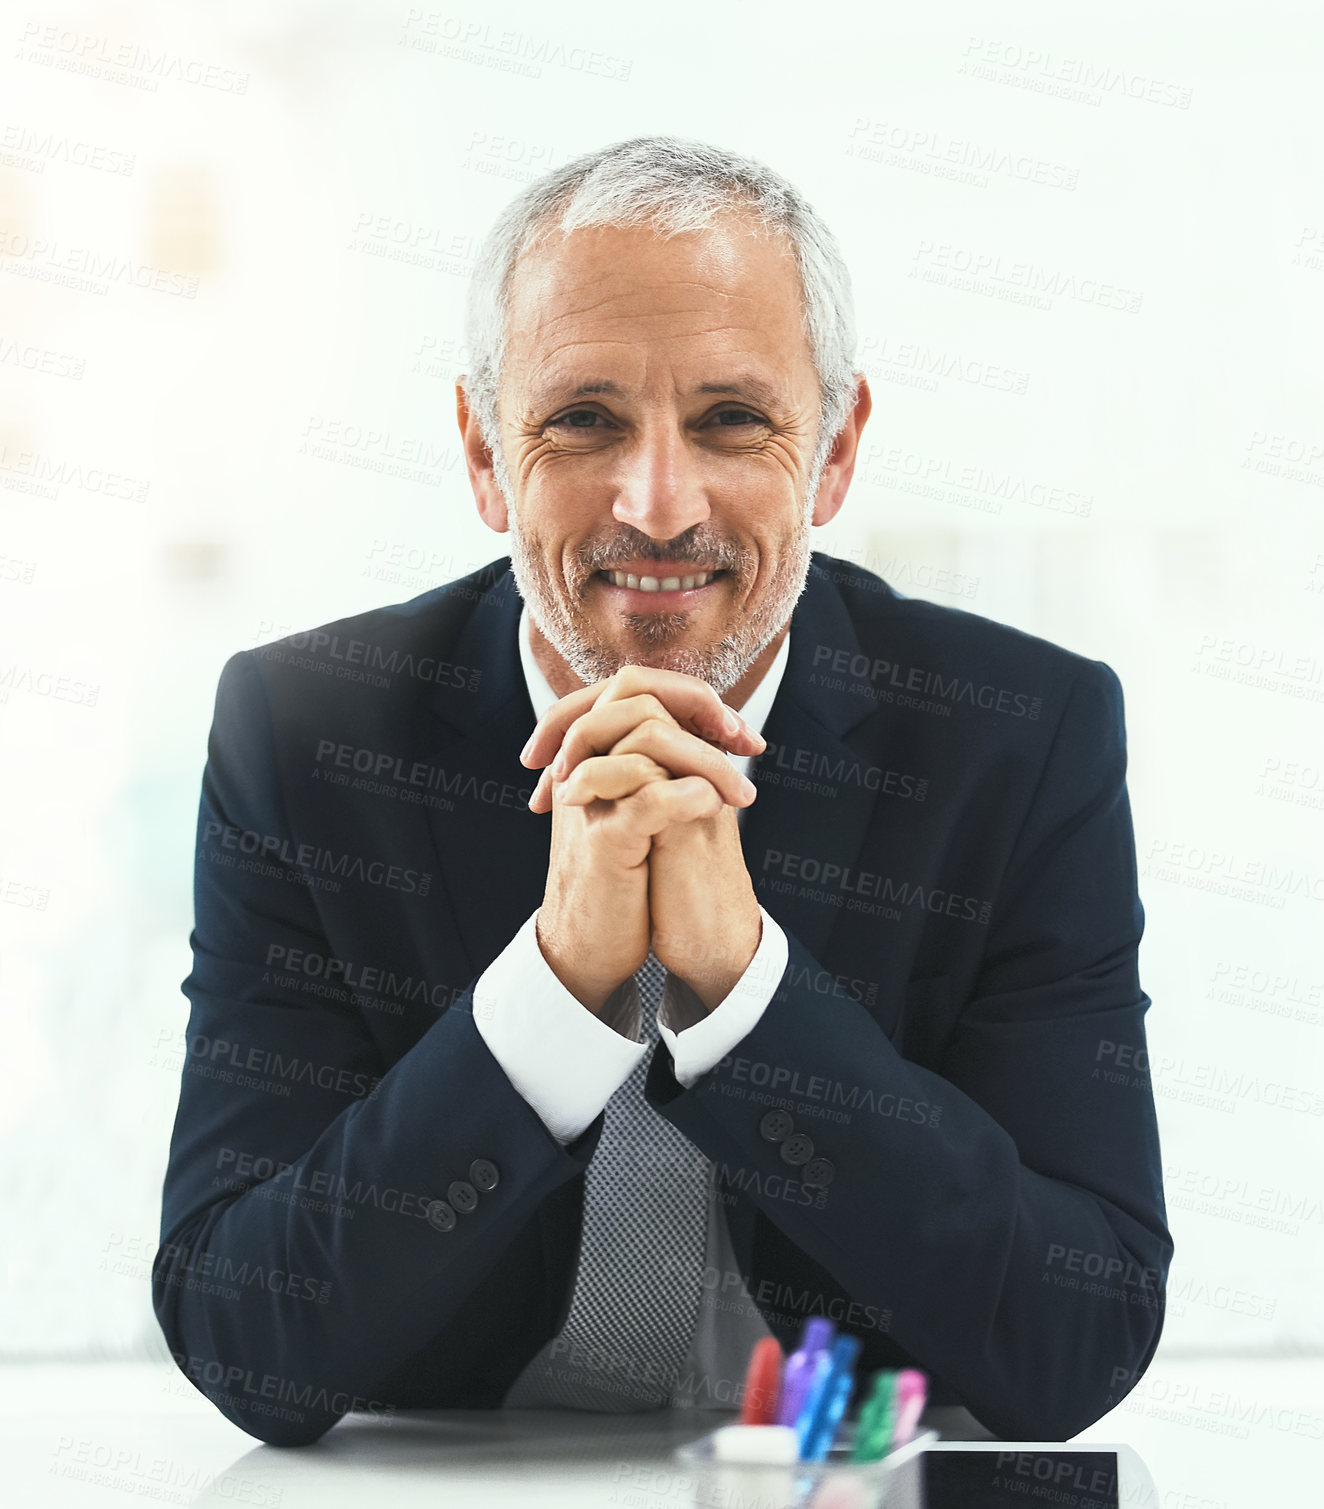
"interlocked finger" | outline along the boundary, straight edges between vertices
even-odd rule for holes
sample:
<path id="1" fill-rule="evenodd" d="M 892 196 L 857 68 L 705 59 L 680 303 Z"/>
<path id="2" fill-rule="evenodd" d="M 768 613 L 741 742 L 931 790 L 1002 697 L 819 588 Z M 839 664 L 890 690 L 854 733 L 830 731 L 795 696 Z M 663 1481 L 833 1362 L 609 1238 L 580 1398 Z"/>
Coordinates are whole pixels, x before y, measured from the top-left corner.
<path id="1" fill-rule="evenodd" d="M 670 772 L 642 751 L 589 757 L 581 761 L 565 780 L 555 783 L 556 800 L 563 806 L 585 806 L 596 800 L 615 801 L 631 796 L 651 782 L 665 782 L 671 779 Z"/>

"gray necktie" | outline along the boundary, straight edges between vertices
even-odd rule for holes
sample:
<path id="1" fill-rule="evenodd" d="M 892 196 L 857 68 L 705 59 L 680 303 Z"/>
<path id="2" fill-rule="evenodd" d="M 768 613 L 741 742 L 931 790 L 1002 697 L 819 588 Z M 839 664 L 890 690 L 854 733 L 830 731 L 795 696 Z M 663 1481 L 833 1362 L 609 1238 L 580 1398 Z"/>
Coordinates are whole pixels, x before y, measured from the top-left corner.
<path id="1" fill-rule="evenodd" d="M 606 1105 L 604 1129 L 585 1176 L 581 1248 L 569 1313 L 559 1333 L 532 1359 L 504 1399 L 511 1408 L 552 1407 L 626 1413 L 668 1406 L 677 1373 L 691 1347 L 699 1309 L 709 1207 L 710 1163 L 686 1137 L 647 1103 L 643 1089 L 652 1052 L 646 1052 Z M 656 1018 L 667 973 L 652 950 L 635 977 L 641 1001 L 641 1037 L 651 1048 L 658 1038 Z"/>

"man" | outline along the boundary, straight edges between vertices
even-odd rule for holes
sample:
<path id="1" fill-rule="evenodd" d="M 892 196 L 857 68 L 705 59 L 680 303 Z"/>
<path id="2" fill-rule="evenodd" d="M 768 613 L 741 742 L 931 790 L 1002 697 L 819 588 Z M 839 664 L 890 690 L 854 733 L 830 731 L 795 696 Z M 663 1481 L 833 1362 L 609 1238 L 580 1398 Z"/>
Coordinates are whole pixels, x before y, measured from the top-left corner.
<path id="1" fill-rule="evenodd" d="M 996 1435 L 1055 1439 L 1083 1429 L 1132 1387 L 1158 1345 L 1169 1256 L 1155 1118 L 1145 1063 L 1136 885 L 1120 687 L 1109 667 L 983 618 L 903 598 L 870 572 L 810 550 L 808 534 L 842 507 L 871 397 L 853 359 L 849 282 L 830 235 L 791 186 L 763 166 L 697 143 L 646 137 L 581 158 L 524 191 L 493 228 L 470 306 L 473 370 L 457 387 L 459 425 L 480 516 L 511 539 L 511 556 L 413 600 L 234 656 L 223 669 L 203 783 L 186 1061 L 154 1277 L 157 1312 L 178 1364 L 232 1421 L 270 1442 L 308 1443 L 353 1408 L 551 1406 L 603 1410 L 734 1403 L 750 1344 L 770 1331 L 789 1349 L 809 1314 L 826 1314 L 862 1340 L 861 1370 L 914 1364 Z"/>

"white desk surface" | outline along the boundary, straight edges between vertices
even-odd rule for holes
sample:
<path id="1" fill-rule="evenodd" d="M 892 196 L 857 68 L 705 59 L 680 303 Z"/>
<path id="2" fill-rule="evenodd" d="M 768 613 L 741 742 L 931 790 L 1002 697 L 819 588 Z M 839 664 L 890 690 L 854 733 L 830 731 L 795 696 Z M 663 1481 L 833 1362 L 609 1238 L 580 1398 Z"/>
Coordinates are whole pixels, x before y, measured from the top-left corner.
<path id="1" fill-rule="evenodd" d="M 263 1445 L 223 1419 L 171 1365 L 109 1363 L 0 1365 L 0 1436 L 5 1458 L 0 1499 L 17 1509 L 146 1504 L 247 1506 L 251 1509 L 377 1509 L 537 1505 L 539 1509 L 689 1509 L 694 1500 L 670 1451 L 732 1416 L 692 1412 L 679 1415 L 603 1417 L 530 1412 L 410 1412 L 383 1420 L 348 1417 L 312 1447 L 282 1449 Z M 1157 1486 L 1154 1500 L 1123 1509 L 1306 1509 L 1324 1503 L 1324 1359 L 1159 1359 L 1130 1398 L 1076 1442 L 1125 1442 L 1142 1456 Z"/>

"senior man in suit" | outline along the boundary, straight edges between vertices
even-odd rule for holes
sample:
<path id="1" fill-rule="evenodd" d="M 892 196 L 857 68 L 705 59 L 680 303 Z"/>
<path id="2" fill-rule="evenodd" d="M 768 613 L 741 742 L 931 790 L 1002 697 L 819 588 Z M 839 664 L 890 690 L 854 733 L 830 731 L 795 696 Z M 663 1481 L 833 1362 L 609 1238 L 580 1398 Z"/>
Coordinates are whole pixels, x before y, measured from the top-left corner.
<path id="1" fill-rule="evenodd" d="M 471 372 L 457 384 L 458 423 L 481 518 L 510 537 L 510 555 L 413 599 L 232 656 L 220 678 L 200 807 L 187 1045 L 154 1277 L 156 1311 L 178 1365 L 229 1418 L 265 1441 L 305 1444 L 350 1412 L 436 1406 L 623 1410 L 736 1404 L 750 1345 L 771 1332 L 789 1349 L 808 1315 L 825 1314 L 862 1339 L 861 1369 L 914 1365 L 993 1434 L 1044 1439 L 1075 1434 L 1129 1391 L 1158 1345 L 1169 1256 L 1152 1092 L 1145 1076 L 1141 939 L 1120 685 L 1109 667 L 985 618 L 904 598 L 869 570 L 811 550 L 808 532 L 841 509 L 871 402 L 855 353 L 849 279 L 830 233 L 793 187 L 765 166 L 696 142 L 642 137 L 580 158 L 523 191 L 490 233 L 470 299 Z"/>

